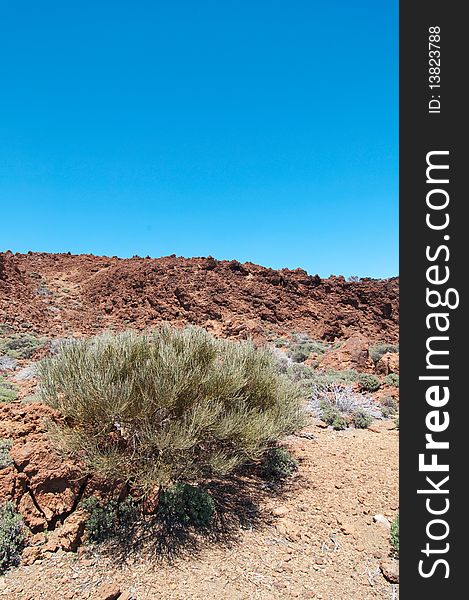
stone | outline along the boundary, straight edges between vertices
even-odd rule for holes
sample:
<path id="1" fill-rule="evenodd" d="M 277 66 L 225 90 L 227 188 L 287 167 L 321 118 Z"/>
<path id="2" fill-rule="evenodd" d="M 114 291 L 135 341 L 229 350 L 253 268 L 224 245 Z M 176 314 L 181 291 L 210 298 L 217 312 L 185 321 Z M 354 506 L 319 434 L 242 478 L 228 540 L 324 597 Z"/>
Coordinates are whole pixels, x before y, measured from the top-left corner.
<path id="1" fill-rule="evenodd" d="M 102 584 L 97 590 L 95 596 L 95 600 L 118 600 L 121 595 L 120 587 L 116 584 Z"/>
<path id="2" fill-rule="evenodd" d="M 379 360 L 375 368 L 376 372 L 383 375 L 387 375 L 391 373 L 399 374 L 399 353 L 385 353 Z"/>
<path id="3" fill-rule="evenodd" d="M 23 549 L 21 560 L 21 564 L 25 566 L 31 565 L 39 559 L 43 558 L 43 549 L 39 546 L 29 546 Z"/>
<path id="4" fill-rule="evenodd" d="M 23 444 L 14 444 L 10 451 L 11 456 L 20 472 L 27 477 L 27 484 L 39 510 L 48 522 L 72 511 L 84 484 L 86 480 L 77 464 L 62 458 L 53 450 L 48 439 L 31 439 Z M 29 501 L 27 505 L 28 511 L 31 505 Z"/>
<path id="5" fill-rule="evenodd" d="M 388 528 L 390 528 L 391 525 L 389 521 L 384 515 L 380 514 L 377 514 L 373 516 L 373 520 L 374 522 L 382 525 Z"/>
<path id="6" fill-rule="evenodd" d="M 380 563 L 380 569 L 382 573 L 386 580 L 390 582 L 395 584 L 399 583 L 399 564 L 397 560 L 391 561 L 392 560 L 387 560 Z"/>
<path id="7" fill-rule="evenodd" d="M 362 335 L 356 335 L 351 337 L 340 347 L 324 354 L 320 362 L 320 367 L 323 369 L 346 370 L 352 369 L 361 372 L 372 372 L 374 365 L 368 353 L 369 342 Z"/>
<path id="8" fill-rule="evenodd" d="M 75 552 L 81 543 L 85 528 L 86 516 L 84 512 L 85 511 L 77 510 L 67 517 L 63 524 L 52 532 L 51 532 L 45 545 L 45 549 L 53 552 L 60 548 L 67 552 Z"/>
<path id="9" fill-rule="evenodd" d="M 47 521 L 42 513 L 38 509 L 34 503 L 29 493 L 25 493 L 22 497 L 18 505 L 18 510 L 22 516 L 25 523 L 31 532 L 35 533 L 43 531 L 47 528 Z"/>
<path id="10" fill-rule="evenodd" d="M 275 507 L 271 510 L 271 514 L 276 517 L 283 517 L 287 515 L 288 514 L 288 510 L 286 507 L 280 506 L 279 507 Z"/>

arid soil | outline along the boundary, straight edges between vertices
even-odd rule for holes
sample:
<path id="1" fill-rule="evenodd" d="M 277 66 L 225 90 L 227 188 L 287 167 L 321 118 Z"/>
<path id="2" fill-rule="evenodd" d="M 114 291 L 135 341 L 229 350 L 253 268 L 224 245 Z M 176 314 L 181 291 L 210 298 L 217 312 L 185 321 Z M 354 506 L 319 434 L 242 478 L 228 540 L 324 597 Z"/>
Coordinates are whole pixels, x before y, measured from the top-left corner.
<path id="1" fill-rule="evenodd" d="M 30 365 L 52 349 L 48 343 L 27 358 L 20 358 L 1 372 L 4 380 L 18 389 L 18 400 L 0 404 L 0 440 L 10 440 L 9 463 L 0 467 L 0 502 L 13 501 L 31 531 L 21 564 L 0 576 L 0 597 L 25 600 L 59 599 L 128 600 L 284 599 L 363 600 L 398 598 L 397 565 L 390 546 L 389 525 L 398 511 L 398 433 L 394 420 L 377 420 L 367 429 L 332 430 L 309 413 L 307 427 L 283 442 L 299 462 L 299 471 L 282 486 L 272 485 L 254 472 L 237 475 L 225 481 L 213 483 L 213 495 L 227 515 L 209 535 L 190 533 L 184 538 L 144 539 L 138 549 L 83 545 L 84 515 L 78 503 L 89 495 L 107 493 L 106 485 L 93 476 L 84 476 L 79 464 L 57 453 L 50 436 L 50 424 L 61 419 L 59 414 L 35 401 L 37 379 Z M 383 385 L 374 395 L 376 400 L 391 395 L 398 400 L 398 389 L 383 380 L 390 373 L 399 373 L 398 354 L 385 354 L 375 366 L 367 351 L 371 342 L 398 343 L 398 279 L 347 282 L 342 276 L 322 280 L 299 269 L 275 271 L 255 265 L 204 258 L 119 259 L 86 255 L 22 254 L 0 253 L 0 335 L 32 333 L 46 339 L 95 334 L 104 329 L 149 328 L 163 321 L 200 324 L 219 336 L 242 338 L 250 335 L 262 342 L 299 332 L 330 343 L 326 354 L 308 358 L 321 369 L 354 370 L 380 376 Z"/>
<path id="2" fill-rule="evenodd" d="M 289 598 L 337 600 L 393 599 L 397 587 L 384 579 L 379 565 L 387 561 L 390 553 L 389 528 L 373 520 L 374 514 L 381 514 L 392 520 L 398 508 L 397 433 L 391 421 L 381 422 L 375 430 L 351 430 L 340 432 L 319 428 L 312 419 L 306 432 L 315 436 L 311 439 L 293 436 L 286 441 L 300 463 L 298 474 L 281 493 L 273 494 L 255 488 L 260 513 L 250 518 L 233 538 L 215 541 L 201 539 L 196 551 L 190 545 L 171 561 L 167 558 L 157 559 L 150 549 L 138 557 L 129 556 L 122 562 L 89 548 L 78 554 L 63 551 L 49 552 L 33 564 L 10 571 L 0 579 L 0 597 L 37 600 L 49 599 L 52 589 L 62 598 L 102 600 L 112 588 L 139 600 L 163 599 L 194 600 L 219 599 L 276 599 Z"/>
<path id="3" fill-rule="evenodd" d="M 16 330 L 32 329 L 50 336 L 61 336 L 76 333 L 91 334 L 107 328 L 145 328 L 162 321 L 178 324 L 191 323 L 203 326 L 218 335 L 236 337 L 251 335 L 258 338 L 295 331 L 307 332 L 314 339 L 332 340 L 347 338 L 359 332 L 371 341 L 396 342 L 398 337 L 398 280 L 363 280 L 359 282 L 347 282 L 342 276 L 325 279 L 309 275 L 301 269 L 276 271 L 249 263 L 218 261 L 210 257 L 186 259 L 177 257 L 120 259 L 87 255 L 48 254 L 44 253 L 12 254 L 7 252 L 0 255 L 0 322 L 10 325 Z"/>

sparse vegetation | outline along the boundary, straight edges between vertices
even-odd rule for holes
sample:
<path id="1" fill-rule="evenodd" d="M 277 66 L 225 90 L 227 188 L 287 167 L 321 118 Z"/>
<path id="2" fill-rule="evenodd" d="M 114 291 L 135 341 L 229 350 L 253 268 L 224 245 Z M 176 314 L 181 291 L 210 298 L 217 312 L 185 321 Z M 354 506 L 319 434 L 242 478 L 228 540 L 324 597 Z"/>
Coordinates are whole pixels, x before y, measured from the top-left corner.
<path id="1" fill-rule="evenodd" d="M 387 385 L 399 388 L 399 375 L 394 373 L 389 373 L 389 374 L 385 376 L 384 381 Z"/>
<path id="2" fill-rule="evenodd" d="M 366 395 L 356 392 L 349 386 L 334 383 L 326 386 L 317 386 L 313 388 L 312 394 L 310 402 L 311 408 L 315 414 L 335 429 L 342 429 L 345 421 L 345 427 L 349 422 L 352 423 L 357 427 L 368 427 L 369 423 L 367 420 L 380 417 L 381 413 L 375 405 L 372 398 Z"/>
<path id="3" fill-rule="evenodd" d="M 343 430 L 347 429 L 348 425 L 347 421 L 343 416 L 339 414 L 339 415 L 335 417 L 332 423 L 332 426 L 334 430 Z"/>
<path id="4" fill-rule="evenodd" d="M 25 333 L 21 334 L 16 333 L 1 337 L 0 340 L 0 355 L 2 354 L 17 359 L 26 359 L 31 358 L 35 350 L 42 347 L 47 342 L 43 339 L 39 338 L 34 335 Z"/>
<path id="5" fill-rule="evenodd" d="M 82 504 L 83 509 L 87 511 L 89 515 L 85 527 L 90 541 L 98 543 L 104 542 L 113 538 L 125 538 L 126 532 L 129 528 L 138 518 L 138 510 L 135 501 L 130 497 L 121 502 L 114 500 L 109 500 L 104 503 L 100 503 L 97 498 L 92 496 L 84 500 Z"/>
<path id="6" fill-rule="evenodd" d="M 24 526 L 21 516 L 16 511 L 12 503 L 8 502 L 0 507 L 0 574 L 4 573 L 9 567 L 18 566 L 25 541 Z"/>
<path id="7" fill-rule="evenodd" d="M 18 396 L 18 392 L 17 388 L 13 384 L 6 382 L 2 376 L 0 376 L 0 402 L 8 403 L 16 400 Z"/>
<path id="8" fill-rule="evenodd" d="M 277 447 L 268 450 L 263 462 L 263 471 L 266 477 L 273 480 L 286 478 L 292 474 L 298 467 L 298 463 L 285 448 Z"/>
<path id="9" fill-rule="evenodd" d="M 358 381 L 360 374 L 354 370 L 337 371 L 333 370 L 322 371 L 314 369 L 305 365 L 299 364 L 294 364 L 286 369 L 287 375 L 295 382 L 299 383 L 300 387 L 309 392 L 311 388 L 326 388 L 331 385 L 337 384 L 344 385 L 350 385 Z"/>
<path id="10" fill-rule="evenodd" d="M 359 429 L 365 429 L 369 427 L 372 423 L 373 419 L 369 412 L 364 409 L 359 409 L 354 411 L 351 416 L 354 426 Z"/>
<path id="11" fill-rule="evenodd" d="M 381 386 L 381 382 L 380 382 L 379 378 L 374 375 L 365 373 L 360 373 L 358 377 L 358 381 L 362 390 L 369 392 L 374 392 L 378 390 Z"/>
<path id="12" fill-rule="evenodd" d="M 369 355 L 372 360 L 376 364 L 384 354 L 389 353 L 399 353 L 399 346 L 397 345 L 385 343 L 380 343 L 378 344 L 374 344 L 369 347 Z"/>
<path id="13" fill-rule="evenodd" d="M 391 525 L 390 531 L 390 535 L 391 543 L 396 553 L 399 555 L 399 514 L 398 512 L 394 520 Z"/>
<path id="14" fill-rule="evenodd" d="M 4 438 L 0 438 L 0 470 L 12 465 L 13 461 L 11 457 L 9 452 L 13 442 L 9 439 Z"/>
<path id="15" fill-rule="evenodd" d="M 94 338 L 65 343 L 57 355 L 41 362 L 40 369 L 42 399 L 66 416 L 67 424 L 53 430 L 54 438 L 70 453 L 77 453 L 86 460 L 91 468 L 108 477 L 129 481 L 144 493 L 155 486 L 193 480 L 213 473 L 224 474 L 246 461 L 259 458 L 268 446 L 284 434 L 292 432 L 301 424 L 300 391 L 287 377 L 278 373 L 275 358 L 269 350 L 256 348 L 253 343 L 215 339 L 203 329 L 192 327 L 179 330 L 164 324 L 151 335 L 128 332 L 114 335 L 107 333 Z"/>
<path id="16" fill-rule="evenodd" d="M 312 340 L 306 333 L 292 334 L 292 340 L 288 345 L 290 358 L 296 363 L 301 363 L 308 359 L 312 353 L 319 355 L 324 354 L 329 349 L 330 345 L 319 340 Z"/>
<path id="17" fill-rule="evenodd" d="M 382 403 L 381 410 L 383 417 L 388 418 L 395 416 L 397 414 L 399 406 L 397 401 L 393 397 L 390 396 L 383 398 Z"/>
<path id="18" fill-rule="evenodd" d="M 158 510 L 158 516 L 162 519 L 167 522 L 183 525 L 190 525 L 201 528 L 208 526 L 214 513 L 215 507 L 213 499 L 209 493 L 195 486 L 181 482 L 161 491 L 159 499 Z"/>

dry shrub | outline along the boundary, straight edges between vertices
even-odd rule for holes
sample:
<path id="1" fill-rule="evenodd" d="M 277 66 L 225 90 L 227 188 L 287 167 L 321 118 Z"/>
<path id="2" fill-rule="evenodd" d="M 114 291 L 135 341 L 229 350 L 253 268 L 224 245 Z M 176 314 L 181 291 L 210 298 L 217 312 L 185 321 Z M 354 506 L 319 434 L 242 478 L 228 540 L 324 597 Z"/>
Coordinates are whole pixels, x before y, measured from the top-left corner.
<path id="1" fill-rule="evenodd" d="M 257 349 L 251 341 L 233 341 L 216 339 L 201 328 L 190 327 L 180 330 L 164 324 L 151 334 L 128 332 L 117 334 L 106 333 L 94 338 L 64 343 L 56 356 L 43 360 L 39 368 L 42 400 L 62 412 L 66 423 L 54 432 L 62 447 L 85 460 L 90 468 L 108 477 L 129 481 L 145 493 L 156 486 L 178 481 L 193 480 L 213 473 L 224 474 L 246 461 L 258 458 L 271 443 L 302 424 L 298 388 L 284 375 L 278 373 L 274 356 L 267 348 Z"/>

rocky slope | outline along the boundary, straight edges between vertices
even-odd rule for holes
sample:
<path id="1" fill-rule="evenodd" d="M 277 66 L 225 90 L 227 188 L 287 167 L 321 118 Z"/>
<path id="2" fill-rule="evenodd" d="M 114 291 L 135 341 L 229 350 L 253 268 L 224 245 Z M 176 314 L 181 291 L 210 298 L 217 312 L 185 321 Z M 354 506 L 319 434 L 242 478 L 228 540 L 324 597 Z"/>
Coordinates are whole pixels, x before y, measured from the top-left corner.
<path id="1" fill-rule="evenodd" d="M 371 341 L 397 342 L 398 333 L 398 279 L 378 280 L 365 279 L 359 282 L 348 282 L 342 277 L 321 278 L 309 275 L 303 270 L 275 270 L 237 261 L 218 261 L 210 257 L 189 259 L 173 256 L 156 259 L 142 258 L 123 259 L 96 256 L 40 253 L 14 254 L 7 252 L 0 255 L 0 322 L 18 330 L 30 329 L 52 336 L 74 333 L 90 334 L 106 328 L 146 328 L 164 320 L 178 324 L 191 323 L 204 326 L 217 335 L 239 337 L 249 335 L 262 338 L 293 331 L 304 331 L 313 338 L 334 341 L 360 333 Z"/>

